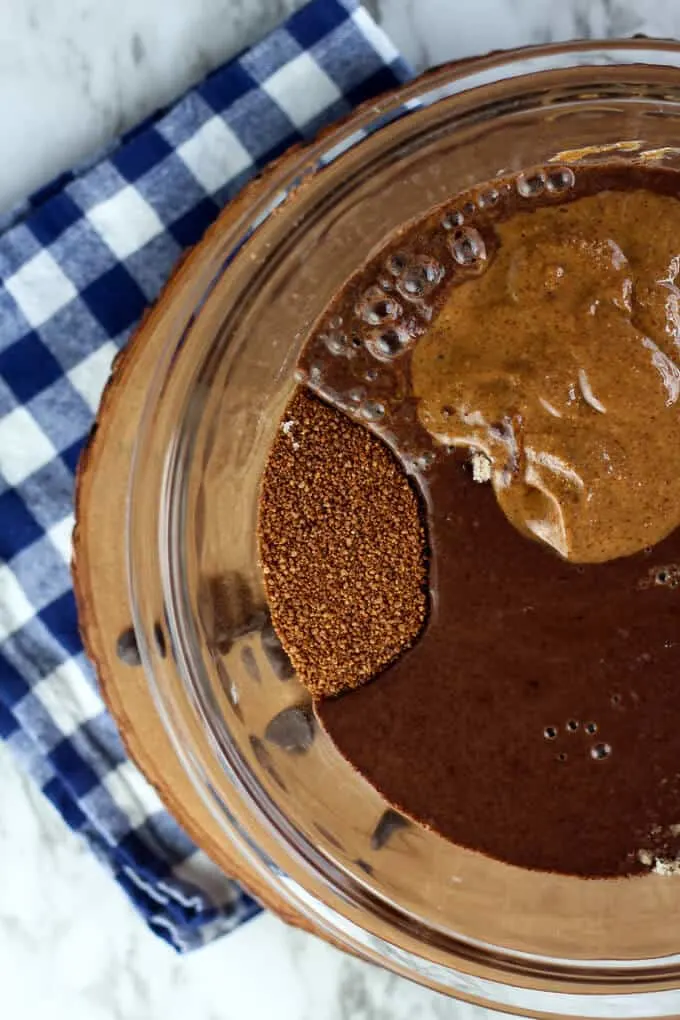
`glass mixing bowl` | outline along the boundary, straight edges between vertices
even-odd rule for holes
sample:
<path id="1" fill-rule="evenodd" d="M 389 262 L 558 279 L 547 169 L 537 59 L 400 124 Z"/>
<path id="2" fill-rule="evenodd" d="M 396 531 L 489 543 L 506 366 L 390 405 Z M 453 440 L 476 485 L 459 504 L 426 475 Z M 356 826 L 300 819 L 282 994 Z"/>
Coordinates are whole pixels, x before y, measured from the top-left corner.
<path id="1" fill-rule="evenodd" d="M 680 1014 L 680 883 L 654 874 L 640 879 L 593 881 L 524 871 L 457 847 L 415 824 L 375 827 L 389 805 L 345 763 L 310 718 L 308 696 L 296 680 L 269 624 L 257 558 L 255 527 L 259 478 L 283 408 L 294 385 L 294 366 L 301 344 L 334 293 L 395 227 L 466 188 L 517 170 L 556 161 L 641 160 L 680 166 L 680 44 L 639 39 L 610 44 L 578 43 L 502 53 L 440 69 L 364 107 L 306 148 L 291 151 L 237 198 L 182 267 L 164 296 L 164 350 L 146 400 L 132 471 L 128 526 L 131 599 L 146 672 L 165 725 L 196 788 L 218 820 L 233 854 L 241 854 L 289 906 L 346 949 L 449 994 L 502 1009 L 536 1015 L 658 1017 Z"/>

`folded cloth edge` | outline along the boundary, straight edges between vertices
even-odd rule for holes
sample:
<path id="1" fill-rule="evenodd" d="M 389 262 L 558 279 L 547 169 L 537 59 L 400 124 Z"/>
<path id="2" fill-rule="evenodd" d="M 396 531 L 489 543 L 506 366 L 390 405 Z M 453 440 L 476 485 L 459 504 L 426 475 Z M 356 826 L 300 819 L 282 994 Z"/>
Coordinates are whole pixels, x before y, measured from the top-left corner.
<path id="1" fill-rule="evenodd" d="M 248 896 L 228 905 L 229 915 L 221 918 L 219 909 L 206 905 L 205 897 L 197 896 L 193 905 L 189 886 L 180 882 L 175 893 L 180 910 L 178 918 L 174 918 L 166 902 L 173 897 L 172 876 L 160 878 L 151 871 L 147 875 L 133 854 L 131 863 L 128 849 L 103 837 L 90 817 L 82 811 L 78 798 L 61 777 L 53 761 L 47 769 L 43 761 L 37 770 L 31 767 L 30 735 L 24 731 L 21 713 L 13 711 L 12 675 L 0 675 L 0 686 L 6 685 L 7 698 L 0 698 L 0 736 L 5 736 L 13 749 L 35 775 L 43 789 L 70 826 L 86 836 L 96 854 L 106 860 L 120 882 L 152 926 L 179 949 L 191 948 L 220 933 L 220 925 L 228 930 L 258 910 Z M 82 179 L 102 163 L 102 153 L 76 169 L 61 175 L 37 192 L 12 214 L 11 223 L 15 229 L 44 212 L 52 199 L 58 199 L 69 185 Z M 104 159 L 109 158 L 140 139 L 168 116 L 192 94 L 219 78 L 226 70 L 243 60 L 241 55 L 219 68 L 169 107 L 157 112 L 106 149 Z M 369 42 L 375 42 L 380 31 L 354 0 L 332 0 L 335 8 L 344 7 L 347 17 L 354 15 Z M 409 78 L 409 71 L 392 46 L 390 63 L 382 63 L 390 71 L 391 81 L 382 80 L 375 85 L 396 84 Z M 330 0 L 315 0 L 268 37 L 295 27 L 295 21 L 305 12 L 331 6 Z M 3 653 L 1 662 L 16 674 L 16 665 L 8 661 Z M 385 39 L 382 52 L 390 52 L 390 46 Z M 246 57 L 263 44 L 259 44 L 245 52 Z M 3 558 L 11 565 L 11 560 L 2 548 Z M 257 173 L 261 166 L 254 162 L 252 172 Z M 8 281 L 0 269 L 0 280 Z M 228 114 L 229 104 L 222 113 Z"/>

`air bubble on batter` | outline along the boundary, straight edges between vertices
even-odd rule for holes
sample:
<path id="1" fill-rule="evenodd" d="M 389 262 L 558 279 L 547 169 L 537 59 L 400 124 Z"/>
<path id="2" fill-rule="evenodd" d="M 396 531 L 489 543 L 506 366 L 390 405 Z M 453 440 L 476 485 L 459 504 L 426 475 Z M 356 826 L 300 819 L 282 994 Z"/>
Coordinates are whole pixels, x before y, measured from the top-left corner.
<path id="1" fill-rule="evenodd" d="M 545 185 L 547 190 L 552 193 L 561 194 L 575 186 L 575 175 L 573 170 L 568 167 L 560 167 L 549 171 L 546 177 Z"/>
<path id="2" fill-rule="evenodd" d="M 402 312 L 402 306 L 396 301 L 385 294 L 383 290 L 375 286 L 368 289 L 357 303 L 356 312 L 360 319 L 366 324 L 375 326 L 395 322 L 400 316 Z"/>
<path id="3" fill-rule="evenodd" d="M 410 301 L 417 301 L 430 294 L 442 279 L 444 275 L 444 268 L 431 256 L 419 255 L 410 259 L 400 276 L 397 285 L 397 289 L 404 298 Z"/>
<path id="4" fill-rule="evenodd" d="M 521 173 L 517 176 L 516 183 L 517 190 L 520 195 L 525 198 L 533 198 L 543 193 L 546 186 L 546 174 L 541 170 Z"/>
<path id="5" fill-rule="evenodd" d="M 327 333 L 321 334 L 320 338 L 331 355 L 338 357 L 351 357 L 353 353 L 346 334 L 338 329 L 333 329 Z"/>
<path id="6" fill-rule="evenodd" d="M 483 210 L 490 208 L 496 205 L 500 198 L 500 194 L 498 190 L 494 188 L 490 188 L 479 195 L 477 200 L 477 204 L 480 209 Z"/>
<path id="7" fill-rule="evenodd" d="M 441 224 L 445 231 L 449 231 L 454 229 L 463 225 L 464 219 L 463 213 L 457 210 L 445 214 L 442 218 Z"/>
<path id="8" fill-rule="evenodd" d="M 367 421 L 375 422 L 383 418 L 385 414 L 385 406 L 378 401 L 370 400 L 365 400 L 360 407 L 360 415 Z"/>
<path id="9" fill-rule="evenodd" d="M 486 246 L 480 232 L 470 226 L 457 229 L 449 242 L 451 252 L 456 262 L 460 265 L 466 267 L 478 266 L 486 262 L 487 258 Z"/>
<path id="10" fill-rule="evenodd" d="M 382 361 L 389 361 L 403 354 L 412 340 L 412 336 L 403 326 L 397 325 L 392 328 L 374 332 L 366 338 L 366 347 L 373 356 Z"/>

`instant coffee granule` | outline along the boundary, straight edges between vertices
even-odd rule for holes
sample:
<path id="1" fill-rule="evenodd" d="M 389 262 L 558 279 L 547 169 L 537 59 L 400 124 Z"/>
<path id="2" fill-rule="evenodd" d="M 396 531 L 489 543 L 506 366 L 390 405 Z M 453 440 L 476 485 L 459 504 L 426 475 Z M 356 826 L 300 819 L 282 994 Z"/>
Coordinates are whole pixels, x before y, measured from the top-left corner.
<path id="1" fill-rule="evenodd" d="M 258 527 L 259 555 L 274 626 L 304 685 L 317 697 L 332 695 L 366 682 L 413 644 L 425 623 L 428 605 L 426 540 L 417 496 L 391 451 L 377 436 L 303 390 L 298 390 L 288 405 L 268 459 L 262 480 Z"/>

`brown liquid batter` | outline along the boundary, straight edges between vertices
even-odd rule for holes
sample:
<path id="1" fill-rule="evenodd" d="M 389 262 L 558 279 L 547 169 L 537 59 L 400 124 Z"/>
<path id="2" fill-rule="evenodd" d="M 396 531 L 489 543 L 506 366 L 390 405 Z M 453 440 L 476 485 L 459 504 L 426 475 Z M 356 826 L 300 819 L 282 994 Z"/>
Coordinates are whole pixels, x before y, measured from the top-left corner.
<path id="1" fill-rule="evenodd" d="M 678 479 L 674 361 L 677 339 L 674 238 L 680 229 L 680 179 L 672 172 L 610 166 L 559 172 L 567 192 L 556 194 L 546 174 L 534 174 L 530 209 L 521 185 L 502 183 L 489 205 L 467 195 L 445 217 L 440 210 L 409 229 L 346 286 L 302 355 L 302 379 L 321 396 L 384 436 L 419 482 L 430 547 L 430 613 L 416 646 L 358 691 L 317 702 L 317 715 L 341 752 L 392 804 L 457 843 L 519 866 L 599 878 L 644 871 L 658 859 L 674 859 L 680 850 L 680 642 L 678 623 L 680 531 L 675 529 Z M 549 452 L 579 474 L 576 498 L 551 469 L 529 479 L 538 496 L 527 492 L 526 447 Z M 510 474 L 505 484 L 477 485 L 469 466 L 469 448 L 488 450 L 494 472 Z M 508 457 L 508 421 L 525 429 L 518 457 Z M 616 457 L 614 474 L 596 469 L 602 449 Z M 354 511 L 357 529 L 371 516 L 368 503 Z M 598 330 L 582 320 L 594 303 Z M 532 519 L 548 522 L 543 534 L 530 526 Z M 460 409 L 481 414 L 465 421 Z M 570 385 L 581 392 L 570 404 Z"/>
<path id="2" fill-rule="evenodd" d="M 670 828 L 680 822 L 680 651 L 677 590 L 649 582 L 669 563 L 680 563 L 680 533 L 676 532 L 650 553 L 582 567 L 559 559 L 549 548 L 524 538 L 500 513 L 491 487 L 472 483 L 470 472 L 457 457 L 434 466 L 428 480 L 430 533 L 436 570 L 436 593 L 428 627 L 416 646 L 376 680 L 353 693 L 322 701 L 317 708 L 322 723 L 341 752 L 391 803 L 460 844 L 521 866 L 591 876 L 613 875 L 640 869 L 636 852 L 650 847 L 665 856 L 680 847 Z"/>

